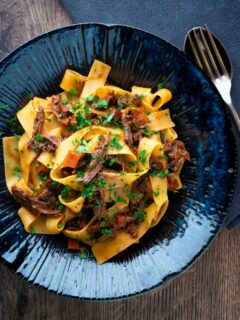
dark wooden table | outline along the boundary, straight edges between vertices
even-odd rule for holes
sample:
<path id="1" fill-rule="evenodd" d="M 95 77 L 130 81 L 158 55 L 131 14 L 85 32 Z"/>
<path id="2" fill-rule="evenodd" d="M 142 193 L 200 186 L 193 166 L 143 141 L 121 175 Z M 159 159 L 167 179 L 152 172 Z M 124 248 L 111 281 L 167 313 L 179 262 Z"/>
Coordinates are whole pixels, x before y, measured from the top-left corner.
<path id="1" fill-rule="evenodd" d="M 205 254 L 184 274 L 170 282 L 164 287 L 131 299 L 104 303 L 79 301 L 50 294 L 41 289 L 32 286 L 13 274 L 4 266 L 0 266 L 0 320 L 22 319 L 33 320 L 43 319 L 50 320 L 73 319 L 120 320 L 161 320 L 206 320 L 240 320 L 240 226 L 232 231 L 222 230 L 213 244 Z M 57 0 L 0 0 L 0 58 L 2 58 L 19 45 L 35 36 L 52 29 L 70 24 L 71 20 L 61 7 Z"/>

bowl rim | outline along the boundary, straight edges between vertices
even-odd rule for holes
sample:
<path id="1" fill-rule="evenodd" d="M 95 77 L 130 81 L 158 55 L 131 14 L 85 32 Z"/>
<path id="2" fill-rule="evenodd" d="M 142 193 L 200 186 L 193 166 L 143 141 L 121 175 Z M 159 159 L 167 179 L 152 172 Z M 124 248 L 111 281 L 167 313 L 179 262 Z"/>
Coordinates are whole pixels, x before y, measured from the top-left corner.
<path id="1" fill-rule="evenodd" d="M 226 211 L 221 223 L 220 222 L 206 243 L 185 266 L 178 271 L 167 276 L 160 282 L 151 287 L 138 292 L 132 293 L 122 296 L 106 298 L 89 298 L 76 296 L 72 296 L 68 294 L 50 290 L 46 287 L 36 284 L 24 277 L 21 273 L 17 273 L 9 262 L 0 256 L 0 263 L 6 266 L 9 270 L 32 286 L 43 289 L 49 293 L 62 297 L 88 301 L 101 302 L 116 301 L 123 300 L 144 294 L 157 288 L 164 287 L 168 284 L 175 278 L 179 277 L 184 272 L 188 270 L 194 263 L 198 261 L 203 254 L 207 251 L 217 237 L 226 219 L 228 213 L 232 205 L 237 186 L 239 169 L 238 167 L 233 184 L 233 193 L 229 195 L 228 204 Z M 210 79 L 205 74 L 202 69 L 195 64 L 193 62 L 183 51 L 169 41 L 154 33 L 152 33 L 136 27 L 124 24 L 123 24 L 92 22 L 86 22 L 82 23 L 76 23 L 52 29 L 48 31 L 39 34 L 24 42 L 18 46 L 0 60 L 0 68 L 12 58 L 16 54 L 24 48 L 29 46 L 39 39 L 48 35 L 83 26 L 101 26 L 110 29 L 116 27 L 125 28 L 141 32 L 151 37 L 153 37 L 166 43 L 182 54 L 193 67 L 197 69 L 208 83 L 215 94 L 220 98 L 222 109 L 226 116 L 231 120 L 230 112 L 218 91 Z M 237 140 L 234 135 L 234 140 L 236 152 L 237 163 L 239 164 L 239 159 L 237 156 Z"/>

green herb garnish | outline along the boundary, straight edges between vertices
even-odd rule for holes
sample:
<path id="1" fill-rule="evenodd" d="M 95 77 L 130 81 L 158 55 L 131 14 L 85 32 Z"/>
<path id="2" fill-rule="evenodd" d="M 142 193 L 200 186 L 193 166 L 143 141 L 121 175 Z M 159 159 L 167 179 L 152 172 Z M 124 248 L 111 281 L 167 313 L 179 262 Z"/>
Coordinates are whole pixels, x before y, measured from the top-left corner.
<path id="1" fill-rule="evenodd" d="M 69 99 L 66 98 L 62 100 L 62 103 L 65 105 L 69 103 Z"/>
<path id="2" fill-rule="evenodd" d="M 143 211 L 142 210 L 138 210 L 134 213 L 133 218 L 137 220 L 138 219 L 142 221 L 146 220 L 145 219 L 145 215 Z"/>
<path id="3" fill-rule="evenodd" d="M 160 137 L 161 137 L 162 140 L 165 140 L 166 138 L 166 134 L 164 133 L 162 133 Z"/>
<path id="4" fill-rule="evenodd" d="M 84 176 L 84 172 L 81 171 L 77 171 L 76 177 L 79 178 L 83 178 Z"/>
<path id="5" fill-rule="evenodd" d="M 157 86 L 158 91 L 159 90 L 164 88 L 164 87 L 163 83 L 158 83 Z"/>
<path id="6" fill-rule="evenodd" d="M 92 183 L 91 183 L 87 185 L 86 185 L 82 191 L 82 196 L 88 198 L 88 197 L 92 197 L 94 193 L 94 192 L 96 189 L 96 185 Z"/>
<path id="7" fill-rule="evenodd" d="M 31 99 L 33 99 L 35 96 L 34 92 L 29 92 L 28 94 L 28 98 Z"/>
<path id="8" fill-rule="evenodd" d="M 154 134 L 156 134 L 160 132 L 156 130 L 149 130 L 145 129 L 145 131 L 144 129 L 142 133 L 145 135 L 150 136 L 152 136 Z"/>
<path id="9" fill-rule="evenodd" d="M 20 167 L 19 166 L 15 166 L 13 170 L 13 173 L 16 177 L 17 175 L 17 177 L 19 181 L 21 179 L 23 174 L 22 175 L 22 171 Z"/>
<path id="10" fill-rule="evenodd" d="M 61 197 L 64 199 L 67 199 L 68 197 L 70 189 L 71 190 L 70 186 L 66 186 L 62 189 L 61 193 Z"/>
<path id="11" fill-rule="evenodd" d="M 150 154 L 147 150 L 143 149 L 145 150 L 141 150 L 139 153 L 139 159 L 143 165 L 144 164 L 146 163 L 148 158 Z"/>
<path id="12" fill-rule="evenodd" d="M 91 125 L 91 121 L 89 119 L 85 118 L 85 116 L 80 112 L 78 112 L 76 118 L 78 124 L 77 129 L 81 129 L 85 126 L 87 125 Z"/>
<path id="13" fill-rule="evenodd" d="M 101 109 L 101 108 L 106 109 L 108 106 L 108 100 L 107 100 L 101 99 L 103 100 L 99 100 L 97 103 L 96 108 Z"/>
<path id="14" fill-rule="evenodd" d="M 117 138 L 114 138 L 110 140 L 110 146 L 120 150 L 121 149 L 124 147 L 119 143 Z"/>
<path id="15" fill-rule="evenodd" d="M 102 235 L 111 236 L 112 235 L 112 231 L 109 229 L 105 228 L 100 231 Z"/>
<path id="16" fill-rule="evenodd" d="M 128 204 L 128 203 L 124 198 L 118 197 L 115 201 L 115 202 L 119 202 L 123 203 Z"/>
<path id="17" fill-rule="evenodd" d="M 8 108 L 9 106 L 9 104 L 5 104 L 5 105 L 0 106 L 0 109 L 4 110 Z"/>
<path id="18" fill-rule="evenodd" d="M 84 108 L 83 106 L 85 113 L 89 113 L 87 114 L 91 113 L 91 111 L 88 106 L 89 105 L 84 105 Z"/>
<path id="19" fill-rule="evenodd" d="M 150 172 L 150 176 L 154 176 L 162 178 L 166 177 L 169 173 L 169 170 L 165 170 L 161 171 L 157 171 L 159 172 L 155 171 Z"/>
<path id="20" fill-rule="evenodd" d="M 73 87 L 74 88 L 70 88 L 68 91 L 71 95 L 76 96 L 78 95 L 78 93 L 77 89 Z"/>
<path id="21" fill-rule="evenodd" d="M 40 135 L 36 135 L 32 138 L 36 141 L 41 141 L 39 142 L 43 141 L 43 137 Z"/>
<path id="22" fill-rule="evenodd" d="M 63 210 L 64 209 L 64 205 L 58 200 L 56 202 L 56 209 L 59 210 Z"/>
<path id="23" fill-rule="evenodd" d="M 133 98 L 136 99 L 141 99 L 147 96 L 147 94 L 145 93 L 141 93 L 143 94 L 135 94 Z"/>
<path id="24" fill-rule="evenodd" d="M 137 165 L 137 161 L 130 161 L 129 160 L 128 165 L 133 166 Z"/>
<path id="25" fill-rule="evenodd" d="M 82 259 L 87 259 L 87 253 L 79 253 L 79 257 Z"/>

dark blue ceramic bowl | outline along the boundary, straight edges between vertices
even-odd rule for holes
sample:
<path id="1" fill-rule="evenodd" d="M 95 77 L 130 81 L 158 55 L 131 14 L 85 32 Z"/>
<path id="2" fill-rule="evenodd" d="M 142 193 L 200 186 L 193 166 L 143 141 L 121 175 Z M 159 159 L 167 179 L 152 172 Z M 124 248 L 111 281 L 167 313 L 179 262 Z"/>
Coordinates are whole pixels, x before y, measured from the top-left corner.
<path id="1" fill-rule="evenodd" d="M 192 64 L 178 49 L 160 38 L 143 31 L 124 26 L 93 24 L 80 24 L 59 29 L 40 36 L 21 46 L 0 63 L 0 104 L 8 104 L 12 107 L 1 110 L 0 129 L 6 136 L 16 133 L 11 121 L 17 109 L 23 107 L 28 100 L 28 93 L 33 92 L 38 96 L 44 97 L 60 91 L 59 84 L 66 68 L 71 68 L 86 75 L 95 57 L 112 66 L 110 77 L 111 83 L 129 90 L 133 84 L 155 88 L 158 82 L 163 82 L 173 93 L 173 100 L 168 104 L 180 139 L 184 141 L 191 155 L 191 162 L 186 164 L 182 173 L 182 178 L 185 188 L 175 195 L 170 195 L 170 205 L 164 217 L 157 227 L 153 228 L 141 239 L 140 243 L 131 247 L 103 265 L 98 265 L 93 257 L 82 261 L 77 254 L 66 250 L 66 239 L 61 236 L 43 236 L 24 233 L 23 227 L 17 215 L 18 206 L 6 189 L 3 166 L 2 147 L 1 145 L 0 200 L 0 253 L 1 261 L 8 265 L 12 270 L 33 284 L 58 294 L 87 299 L 112 299 L 131 296 L 156 287 L 182 272 L 194 262 L 210 244 L 219 229 L 230 206 L 235 184 L 237 168 L 236 161 L 236 151 L 229 118 L 219 95 L 214 87 L 197 67 Z"/>

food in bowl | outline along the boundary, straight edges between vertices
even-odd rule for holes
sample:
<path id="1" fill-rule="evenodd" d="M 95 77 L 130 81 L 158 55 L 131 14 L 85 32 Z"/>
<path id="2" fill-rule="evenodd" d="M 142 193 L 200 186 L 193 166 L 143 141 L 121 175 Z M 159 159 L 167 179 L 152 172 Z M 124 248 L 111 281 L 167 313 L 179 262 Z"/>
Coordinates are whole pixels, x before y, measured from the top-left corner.
<path id="1" fill-rule="evenodd" d="M 182 141 L 178 140 L 170 112 L 166 105 L 172 98 L 171 91 L 159 85 L 158 90 L 153 94 L 150 88 L 133 86 L 131 92 L 106 83 L 111 67 L 95 59 L 88 75 L 84 76 L 72 70 L 67 69 L 60 85 L 64 92 L 45 99 L 35 97 L 17 113 L 17 117 L 25 132 L 19 137 L 4 137 L 3 142 L 6 183 L 9 191 L 21 206 L 18 213 L 26 231 L 41 234 L 55 234 L 62 233 L 69 238 L 69 249 L 80 249 L 83 255 L 85 250 L 81 243 L 88 245 L 99 263 L 103 263 L 135 243 L 151 228 L 158 224 L 166 211 L 169 203 L 168 190 L 175 192 L 182 188 L 180 173 L 185 161 L 191 159 Z"/>

